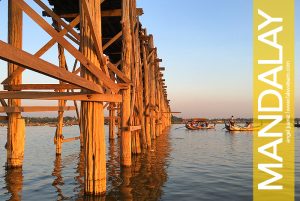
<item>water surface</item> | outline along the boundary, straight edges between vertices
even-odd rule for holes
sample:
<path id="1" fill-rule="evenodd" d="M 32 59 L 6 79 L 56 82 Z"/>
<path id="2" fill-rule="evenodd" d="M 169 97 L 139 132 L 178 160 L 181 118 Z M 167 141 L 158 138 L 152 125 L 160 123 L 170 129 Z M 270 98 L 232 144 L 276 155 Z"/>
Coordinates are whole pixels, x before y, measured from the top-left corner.
<path id="1" fill-rule="evenodd" d="M 4 148 L 6 140 L 6 127 L 0 127 L 0 200 L 79 200 L 135 200 L 139 201 L 148 200 L 203 200 L 214 201 L 218 200 L 243 201 L 252 200 L 252 134 L 248 132 L 230 133 L 222 129 L 222 125 L 217 126 L 216 130 L 198 131 L 188 131 L 180 125 L 173 125 L 166 134 L 159 137 L 153 145 L 153 149 L 148 153 L 133 157 L 133 165 L 129 168 L 119 168 L 119 142 L 117 138 L 113 143 L 107 141 L 107 195 L 103 198 L 88 198 L 83 196 L 83 177 L 84 171 L 83 154 L 80 150 L 79 142 L 75 141 L 63 144 L 63 152 L 61 156 L 56 157 L 53 137 L 56 128 L 50 127 L 26 127 L 26 144 L 23 170 L 5 170 L 6 152 Z M 79 136 L 78 127 L 64 127 L 64 138 Z M 298 188 L 300 184 L 300 169 L 296 168 L 296 178 L 297 200 L 300 196 Z M 300 166 L 299 150 L 297 148 L 296 161 L 296 167 Z M 298 139 L 300 129 L 296 129 L 296 144 L 299 145 L 300 139 Z"/>

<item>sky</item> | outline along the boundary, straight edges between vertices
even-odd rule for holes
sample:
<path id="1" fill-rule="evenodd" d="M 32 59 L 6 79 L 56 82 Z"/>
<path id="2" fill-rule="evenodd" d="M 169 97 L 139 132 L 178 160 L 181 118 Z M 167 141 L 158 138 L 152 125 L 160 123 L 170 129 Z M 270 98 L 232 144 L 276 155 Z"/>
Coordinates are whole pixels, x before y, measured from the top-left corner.
<path id="1" fill-rule="evenodd" d="M 154 41 L 158 51 L 159 58 L 164 59 L 160 67 L 166 67 L 165 76 L 172 111 L 183 112 L 177 116 L 186 117 L 206 117 L 210 118 L 235 116 L 236 117 L 252 117 L 252 1 L 238 0 L 190 0 L 186 1 L 172 0 L 137 0 L 138 7 L 143 8 L 145 14 L 139 18 L 148 32 L 154 35 Z M 23 49 L 29 52 L 34 53 L 51 38 L 24 14 L 24 40 Z M 7 41 L 7 0 L 1 0 L 0 5 L 0 40 Z M 57 83 L 54 80 L 27 70 L 23 75 L 24 83 Z M 300 52 L 299 30 L 300 10 L 300 3 L 296 0 L 296 55 Z M 299 68 L 300 62 L 300 57 L 296 56 L 296 105 L 300 103 L 300 78 Z M 56 45 L 49 51 L 42 58 L 57 65 Z M 6 63 L 1 61 L 0 81 L 6 78 Z M 22 101 L 26 105 L 45 105 L 54 103 L 35 101 Z M 40 14 L 41 10 L 30 0 L 25 0 Z M 296 114 L 300 116 L 299 107 L 296 107 Z M 73 61 L 69 59 L 69 67 Z"/>
<path id="2" fill-rule="evenodd" d="M 252 45 L 253 47 L 252 33 L 252 0 L 196 0 L 180 1 L 138 0 L 138 6 L 143 8 L 144 14 L 141 18 L 142 24 L 147 27 L 148 33 L 153 33 L 156 45 L 158 48 L 160 58 L 163 58 L 162 66 L 166 67 L 165 77 L 172 110 L 183 112 L 177 116 L 187 117 L 229 117 L 233 115 L 236 117 L 252 117 Z M 296 106 L 300 103 L 300 80 L 300 73 L 299 69 L 300 61 L 300 38 L 298 37 L 300 34 L 300 1 L 295 1 L 296 13 L 296 67 L 296 85 Z M 296 107 L 296 113 L 300 117 L 300 107 Z"/>

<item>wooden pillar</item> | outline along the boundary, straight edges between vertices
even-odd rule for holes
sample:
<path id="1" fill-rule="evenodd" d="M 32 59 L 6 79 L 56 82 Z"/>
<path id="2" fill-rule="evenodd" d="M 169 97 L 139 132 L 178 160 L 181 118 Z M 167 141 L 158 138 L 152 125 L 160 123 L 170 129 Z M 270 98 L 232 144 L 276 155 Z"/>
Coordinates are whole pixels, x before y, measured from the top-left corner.
<path id="1" fill-rule="evenodd" d="M 159 68 L 157 64 L 155 64 L 155 82 L 156 86 L 155 101 L 156 105 L 155 110 L 156 122 L 155 127 L 156 131 L 155 133 L 157 138 L 160 134 L 159 129 L 160 120 L 159 111 L 160 110 L 159 103 L 160 102 L 159 98 L 159 94 L 160 88 L 158 76 L 159 76 Z"/>
<path id="2" fill-rule="evenodd" d="M 84 142 L 85 162 L 85 174 L 84 178 L 85 182 L 85 194 L 101 195 L 106 192 L 106 167 L 105 144 L 104 119 L 104 111 L 102 102 L 89 102 L 81 101 L 81 124 Z M 84 11 L 84 2 L 81 0 L 80 9 L 80 14 L 81 18 L 80 25 L 81 37 L 80 44 L 82 53 L 98 67 L 100 68 L 100 64 L 95 51 L 94 50 L 94 44 L 92 40 L 91 30 L 88 23 L 87 15 Z M 101 0 L 85 0 L 89 8 L 91 17 L 96 31 L 96 36 L 101 42 L 101 11 L 100 4 Z M 81 66 L 81 76 L 89 80 L 99 83 L 99 81 L 83 66 Z"/>
<path id="3" fill-rule="evenodd" d="M 21 119 L 21 113 L 9 113 L 8 117 L 9 117 L 8 123 L 7 142 L 7 168 L 13 168 L 22 167 L 24 155 L 25 133 L 25 123 L 24 119 Z M 8 3 L 8 43 L 17 48 L 22 48 L 22 25 L 23 27 L 22 11 L 13 0 L 9 0 Z M 8 107 L 14 107 L 21 106 L 21 100 L 12 99 L 8 101 Z M 8 65 L 8 75 L 11 75 L 18 67 L 17 65 L 10 63 Z M 22 75 L 18 75 L 10 84 L 22 84 Z"/>
<path id="4" fill-rule="evenodd" d="M 117 136 L 120 137 L 121 135 L 122 130 L 121 127 L 122 129 L 121 116 L 121 103 L 118 103 L 117 106 L 117 131 L 118 129 L 117 134 Z"/>
<path id="5" fill-rule="evenodd" d="M 158 115 L 157 124 L 157 128 L 158 132 L 157 130 L 158 135 L 161 135 L 162 133 L 162 109 L 161 94 L 162 86 L 160 82 L 160 78 L 158 81 L 159 88 L 158 86 L 157 98 L 158 108 L 157 117 Z"/>
<path id="6" fill-rule="evenodd" d="M 115 105 L 114 103 L 110 103 L 109 108 L 109 140 L 114 140 L 115 134 L 114 135 L 115 123 Z"/>
<path id="7" fill-rule="evenodd" d="M 150 69 L 149 68 L 150 76 L 150 113 L 150 120 L 151 130 L 150 128 L 151 134 L 151 138 L 154 139 L 156 138 L 156 133 L 155 135 L 156 130 L 155 121 L 156 123 L 155 110 L 155 83 L 155 76 L 156 78 L 155 71 L 155 60 L 156 58 L 154 54 L 153 54 L 151 58 Z M 154 36 L 150 35 L 150 47 L 152 48 L 154 47 L 153 42 L 153 37 Z"/>
<path id="8" fill-rule="evenodd" d="M 56 146 L 56 155 L 60 155 L 62 152 L 63 134 L 63 120 L 64 112 L 63 110 L 59 110 L 58 113 L 58 120 L 57 127 L 54 139 L 54 142 Z M 59 44 L 58 45 L 58 53 L 59 67 L 65 69 L 67 68 L 66 60 L 64 52 L 64 48 Z M 66 101 L 64 100 L 59 100 L 58 102 L 58 106 L 61 108 L 65 106 L 66 105 Z M 59 24 L 54 20 L 53 19 L 53 23 L 55 23 L 55 27 L 57 31 L 61 31 L 61 28 Z M 60 84 L 64 84 L 64 82 L 60 81 L 59 82 Z M 65 90 L 59 90 L 59 92 L 63 92 Z"/>
<path id="9" fill-rule="evenodd" d="M 60 155 L 62 152 L 62 148 L 63 136 L 62 132 L 63 126 L 63 113 L 65 112 L 61 111 L 58 111 L 58 120 L 57 127 L 54 139 L 54 142 L 56 146 L 56 155 Z M 60 100 L 58 102 L 59 107 L 65 106 L 64 105 L 64 101 Z"/>
<path id="10" fill-rule="evenodd" d="M 126 166 L 131 166 L 131 131 L 123 128 L 130 126 L 130 117 L 131 95 L 131 91 L 130 87 L 122 91 L 122 96 L 123 100 L 122 104 L 121 115 L 122 130 L 121 135 L 121 165 Z M 132 53 L 132 38 L 131 34 L 130 15 L 130 0 L 122 0 L 122 25 L 123 41 L 122 70 L 126 77 L 130 79 L 131 77 Z"/>
<path id="11" fill-rule="evenodd" d="M 144 77 L 144 96 L 145 114 L 145 131 L 147 146 L 150 150 L 151 148 L 151 140 L 150 121 L 150 116 L 149 99 L 150 95 L 149 90 L 149 68 L 147 58 L 146 45 L 143 41 L 142 46 L 143 63 Z M 144 37 L 146 35 L 146 31 L 145 33 Z"/>

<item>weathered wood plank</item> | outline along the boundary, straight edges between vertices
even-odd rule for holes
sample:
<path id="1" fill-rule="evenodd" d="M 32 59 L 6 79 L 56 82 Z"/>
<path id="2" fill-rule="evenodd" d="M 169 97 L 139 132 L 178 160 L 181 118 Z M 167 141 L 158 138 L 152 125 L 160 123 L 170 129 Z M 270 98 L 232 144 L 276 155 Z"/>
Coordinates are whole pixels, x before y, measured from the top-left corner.
<path id="1" fill-rule="evenodd" d="M 86 101 L 107 102 L 122 102 L 122 98 L 121 95 L 117 94 L 90 94 L 79 92 L 36 92 L 26 91 L 18 92 L 14 91 L 10 92 L 6 91 L 0 91 L 0 98 L 11 99 L 29 99 L 50 100 L 81 100 Z"/>
<path id="2" fill-rule="evenodd" d="M 131 126 L 122 128 L 124 129 L 124 130 L 132 132 L 133 131 L 141 130 L 141 125 L 137 126 Z"/>
<path id="3" fill-rule="evenodd" d="M 112 38 L 103 46 L 103 50 L 105 50 L 112 44 L 122 36 L 122 31 L 121 31 Z"/>
<path id="4" fill-rule="evenodd" d="M 73 106 L 57 107 L 59 106 L 21 106 L 23 107 L 19 106 L 21 107 L 0 107 L 0 112 L 2 113 L 6 112 L 5 113 L 25 112 L 37 112 L 54 111 L 66 111 L 75 110 L 75 107 Z"/>
<path id="5" fill-rule="evenodd" d="M 0 116 L 0 121 L 7 121 L 8 120 L 8 116 Z"/>
<path id="6" fill-rule="evenodd" d="M 63 142 L 64 143 L 73 141 L 78 140 L 81 138 L 79 137 L 72 137 L 74 138 L 69 138 L 63 139 L 62 143 Z"/>
<path id="7" fill-rule="evenodd" d="M 18 85 L 5 85 L 3 86 L 4 90 L 20 91 L 23 90 L 54 90 L 71 89 L 80 89 L 83 87 L 79 87 L 75 85 L 69 84 L 20 84 Z"/>
<path id="8" fill-rule="evenodd" d="M 109 62 L 107 66 L 109 67 L 109 69 L 113 71 L 120 79 L 126 83 L 131 83 L 131 80 L 127 78 L 123 72 L 118 69 L 115 65 L 110 62 Z"/>
<path id="9" fill-rule="evenodd" d="M 59 68 L 52 64 L 36 57 L 32 55 L 17 48 L 11 46 L 0 40 L 0 58 L 4 60 L 21 66 L 51 77 L 63 81 L 70 83 L 95 92 L 103 93 L 102 88 L 98 85 L 92 82 L 78 76 L 64 69 Z"/>

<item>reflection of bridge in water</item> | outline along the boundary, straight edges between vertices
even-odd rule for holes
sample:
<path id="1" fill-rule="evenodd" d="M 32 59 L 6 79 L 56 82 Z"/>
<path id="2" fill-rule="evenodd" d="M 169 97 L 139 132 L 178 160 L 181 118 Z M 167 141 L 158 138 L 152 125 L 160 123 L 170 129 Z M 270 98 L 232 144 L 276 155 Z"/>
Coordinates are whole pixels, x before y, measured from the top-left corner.
<path id="1" fill-rule="evenodd" d="M 0 92 L 0 112 L 8 114 L 0 119 L 8 121 L 7 146 L 7 168 L 21 168 L 23 164 L 25 139 L 25 122 L 20 113 L 28 112 L 58 111 L 58 121 L 54 141 L 56 145 L 56 154 L 60 155 L 62 151 L 62 144 L 68 142 L 80 139 L 84 160 L 84 190 L 85 194 L 98 195 L 104 195 L 106 191 L 106 170 L 112 171 L 110 166 L 106 166 L 105 150 L 104 109 L 109 110 L 109 117 L 110 139 L 115 140 L 114 128 L 118 126 L 118 134 L 120 138 L 119 153 L 120 160 L 118 164 L 124 168 L 120 175 L 124 182 L 121 184 L 131 186 L 132 179 L 138 185 L 136 170 L 146 168 L 150 169 L 155 167 L 145 167 L 146 164 L 151 164 L 152 150 L 157 137 L 165 133 L 171 122 L 171 113 L 162 71 L 166 70 L 158 64 L 163 60 L 158 58 L 152 35 L 148 35 L 139 20 L 139 16 L 143 14 L 143 10 L 136 7 L 136 0 L 49 0 L 49 5 L 44 4 L 41 0 L 33 0 L 43 11 L 42 15 L 34 10 L 33 1 L 29 4 L 21 0 L 8 0 L 8 43 L 0 41 L 0 58 L 8 62 L 8 76 L 2 83 L 5 91 Z M 27 15 L 44 31 L 52 38 L 42 48 L 35 53 L 28 53 L 22 49 L 22 41 L 28 39 L 23 37 L 23 14 Z M 79 121 L 80 136 L 64 139 L 62 131 L 64 110 L 75 110 Z M 22 73 L 28 69 L 58 80 L 56 84 L 35 83 L 29 84 L 22 84 Z M 52 100 L 58 100 L 58 106 L 21 106 L 21 99 Z M 51 63 L 41 58 L 56 42 L 58 46 L 58 65 L 54 65 L 53 57 Z M 58 184 L 64 181 L 59 176 L 61 159 L 57 157 L 53 174 L 57 176 L 53 184 L 59 192 Z M 120 194 L 130 190 L 123 186 Z M 71 65 L 67 63 L 71 58 L 75 59 Z M 69 106 L 66 101 L 71 101 L 75 106 Z M 51 25 L 47 22 L 46 18 L 53 20 Z M 148 188 L 155 187 L 154 181 Z M 137 156 L 143 152 L 148 153 L 145 155 Z M 37 37 L 29 41 L 38 41 Z M 160 149 L 154 153 L 161 154 Z M 62 191 L 60 197 L 64 199 Z M 135 198 L 135 191 L 131 194 Z M 13 172 L 8 170 L 8 175 Z"/>
<path id="2" fill-rule="evenodd" d="M 119 160 L 119 140 L 110 141 L 107 156 L 107 191 L 106 196 L 98 197 L 84 197 L 84 151 L 62 157 L 61 155 L 57 155 L 53 163 L 52 178 L 51 176 L 50 182 L 54 188 L 56 193 L 50 196 L 51 199 L 56 200 L 130 200 L 144 201 L 142 200 L 159 200 L 163 192 L 162 188 L 167 180 L 167 169 L 169 161 L 170 147 L 170 140 L 168 135 L 163 135 L 153 143 L 153 151 L 133 156 L 132 167 L 121 167 Z M 24 184 L 22 169 L 19 168 L 15 169 L 8 169 L 5 176 L 5 187 L 10 195 L 10 200 L 22 200 L 22 192 Z M 73 176 L 68 173 L 70 170 L 70 160 L 75 160 L 76 162 Z M 68 182 L 74 183 L 71 188 L 68 188 Z M 65 182 L 72 177 L 72 181 Z M 30 192 L 26 197 L 26 198 L 30 197 Z"/>

